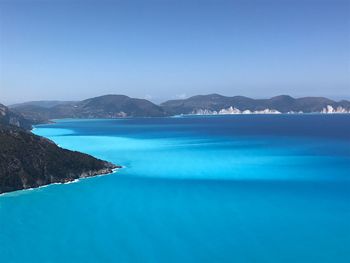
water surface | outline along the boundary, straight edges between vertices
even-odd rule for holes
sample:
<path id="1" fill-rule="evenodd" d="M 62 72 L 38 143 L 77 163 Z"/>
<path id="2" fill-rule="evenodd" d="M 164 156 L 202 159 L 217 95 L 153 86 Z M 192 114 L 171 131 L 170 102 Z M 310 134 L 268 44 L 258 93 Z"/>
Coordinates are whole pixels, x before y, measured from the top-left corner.
<path id="1" fill-rule="evenodd" d="M 223 262 L 350 262 L 350 115 L 241 115 L 235 116 L 123 119 L 111 120 L 61 120 L 54 124 L 36 126 L 34 133 L 50 138 L 62 147 L 82 151 L 126 167 L 112 175 L 83 180 L 78 183 L 65 185 L 55 185 L 44 188 L 7 194 L 0 197 L 0 255 L 3 262 Z"/>

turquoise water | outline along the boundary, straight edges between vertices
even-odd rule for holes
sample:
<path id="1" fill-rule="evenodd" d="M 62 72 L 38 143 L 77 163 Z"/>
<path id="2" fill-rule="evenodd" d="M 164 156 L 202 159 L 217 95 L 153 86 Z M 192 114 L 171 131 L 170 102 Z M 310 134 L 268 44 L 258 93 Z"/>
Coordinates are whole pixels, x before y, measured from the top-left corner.
<path id="1" fill-rule="evenodd" d="M 34 133 L 50 138 L 62 147 L 85 152 L 126 167 L 114 174 L 82 180 L 77 183 L 50 186 L 29 191 L 20 191 L 0 196 L 0 262 L 350 262 L 350 115 L 250 115 L 246 116 L 231 116 L 102 120 L 61 120 L 54 124 L 36 126 Z"/>

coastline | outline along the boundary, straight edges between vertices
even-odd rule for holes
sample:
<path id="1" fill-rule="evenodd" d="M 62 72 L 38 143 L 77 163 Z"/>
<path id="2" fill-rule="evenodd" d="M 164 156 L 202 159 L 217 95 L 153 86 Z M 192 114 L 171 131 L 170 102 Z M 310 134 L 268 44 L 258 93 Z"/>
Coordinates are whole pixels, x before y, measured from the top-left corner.
<path id="1" fill-rule="evenodd" d="M 0 193 L 0 198 L 6 196 L 13 194 L 19 194 L 24 192 L 29 191 L 37 190 L 55 185 L 65 185 L 70 184 L 77 183 L 81 181 L 86 179 L 95 178 L 111 175 L 117 173 L 118 170 L 123 168 L 123 166 L 119 166 L 121 167 L 113 168 L 112 171 L 109 173 L 101 173 L 91 176 L 82 177 L 64 182 L 56 182 L 43 185 L 36 187 L 26 188 L 8 192 Z"/>
<path id="2" fill-rule="evenodd" d="M 89 120 L 93 121 L 100 120 L 114 120 L 137 119 L 145 119 L 160 118 L 164 119 L 169 118 L 190 117 L 211 116 L 229 116 L 242 115 L 246 116 L 255 115 L 285 115 L 289 116 L 298 115 L 319 115 L 326 116 L 331 115 L 329 116 L 336 115 L 350 115 L 350 112 L 293 112 L 288 112 L 270 113 L 266 112 L 262 113 L 254 113 L 256 112 L 246 113 L 242 112 L 240 113 L 220 113 L 215 114 L 211 113 L 205 114 L 194 113 L 178 114 L 166 116 L 156 117 L 129 117 L 107 118 L 67 118 L 55 119 L 51 119 L 47 122 L 38 123 L 32 126 L 32 127 L 29 131 L 36 135 L 33 131 L 38 128 L 36 126 L 40 125 L 53 124 L 61 122 L 70 121 L 72 120 L 77 121 L 84 121 Z"/>
<path id="3" fill-rule="evenodd" d="M 190 117 L 210 117 L 229 116 L 262 116 L 266 115 L 271 116 L 271 115 L 282 116 L 291 116 L 298 115 L 298 116 L 302 115 L 306 116 L 315 115 L 325 116 L 344 115 L 350 115 L 350 111 L 349 113 L 337 113 L 339 112 L 332 113 L 312 112 L 309 113 L 307 112 L 303 113 L 237 113 L 229 114 L 231 113 L 225 114 L 200 114 L 196 113 L 182 114 L 177 115 L 169 116 L 169 118 L 173 118 Z"/>
<path id="4" fill-rule="evenodd" d="M 110 174 L 114 174 L 117 170 L 122 168 L 122 166 L 114 164 L 110 162 L 98 159 L 85 153 L 77 152 L 76 153 L 63 148 L 48 138 L 35 134 L 36 127 L 34 124 L 29 131 L 25 132 L 24 131 L 22 136 L 36 136 L 28 138 L 34 138 L 33 141 L 37 137 L 37 145 L 41 146 L 43 150 L 38 154 L 51 154 L 51 152 L 61 153 L 64 155 L 60 157 L 55 157 L 59 163 L 61 158 L 69 158 L 73 161 L 78 163 L 77 165 L 73 165 L 73 169 L 65 173 L 61 171 L 61 173 L 57 172 L 60 176 L 55 176 L 56 172 L 52 171 L 49 174 L 41 175 L 47 178 L 40 178 L 40 171 L 35 171 L 39 174 L 33 178 L 30 182 L 25 181 L 19 182 L 16 186 L 10 187 L 1 187 L 0 196 L 2 196 L 9 193 L 26 190 L 32 190 L 36 188 L 45 187 L 52 184 L 67 184 L 77 182 L 81 179 L 105 175 Z M 101 163 L 96 167 L 90 167 L 89 164 L 90 159 L 94 159 Z M 15 138 L 22 138 L 20 132 Z M 25 149 L 32 147 L 32 145 L 25 145 Z M 69 151 L 72 156 L 66 154 Z M 24 135 L 27 133 L 32 135 Z M 7 146 L 12 150 L 11 146 Z M 37 158 L 43 158 L 42 156 Z M 82 160 L 84 162 L 79 163 Z M 21 154 L 19 158 L 21 158 Z"/>
<path id="5" fill-rule="evenodd" d="M 33 190 L 38 188 L 45 187 L 49 186 L 53 184 L 68 184 L 78 182 L 82 179 L 93 177 L 98 177 L 102 176 L 116 173 L 120 169 L 124 167 L 115 164 L 116 168 L 112 168 L 112 170 L 107 172 L 102 170 L 95 174 L 86 174 L 82 173 L 81 177 L 74 179 L 64 179 L 60 182 L 55 182 L 35 187 L 27 188 L 8 192 L 0 193 L 0 196 L 15 192 L 29 190 Z M 207 117 L 205 116 L 212 117 L 216 116 L 249 115 L 347 115 L 350 113 L 328 113 L 316 112 L 314 113 L 282 113 L 278 114 L 260 113 L 242 114 L 244 113 L 232 114 L 210 114 L 206 115 L 202 114 L 187 114 L 171 116 L 172 117 Z M 49 123 L 57 123 L 62 119 L 52 119 Z M 34 124 L 30 132 L 36 135 L 34 132 L 37 128 Z M 59 145 L 54 142 L 52 142 L 56 145 L 61 148 L 63 148 Z M 167 117 L 160 117 L 163 118 L 169 118 Z M 46 139 L 48 138 L 41 136 Z M 71 118 L 67 120 L 72 120 Z M 125 119 L 124 117 L 120 119 Z M 42 124 L 37 124 L 40 125 Z"/>

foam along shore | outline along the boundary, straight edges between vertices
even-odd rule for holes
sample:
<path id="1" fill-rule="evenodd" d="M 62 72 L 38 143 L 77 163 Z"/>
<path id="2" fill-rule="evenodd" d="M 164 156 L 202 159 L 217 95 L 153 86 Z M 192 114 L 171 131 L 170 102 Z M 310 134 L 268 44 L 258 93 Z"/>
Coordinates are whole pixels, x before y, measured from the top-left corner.
<path id="1" fill-rule="evenodd" d="M 61 182 L 55 182 L 39 186 L 35 187 L 28 188 L 22 189 L 17 190 L 8 192 L 0 193 L 0 197 L 4 196 L 15 195 L 29 191 L 36 190 L 44 188 L 55 185 L 63 185 L 77 183 L 83 180 L 91 178 L 106 176 L 114 174 L 120 169 L 124 167 L 122 166 L 116 166 L 116 168 L 113 168 L 110 173 L 105 173 L 97 174 L 93 176 L 81 177 L 76 179 L 68 180 Z"/>
<path id="2" fill-rule="evenodd" d="M 190 114 L 197 115 L 224 115 L 245 114 L 281 114 L 283 113 L 279 111 L 274 109 L 269 109 L 267 108 L 263 110 L 258 110 L 254 111 L 247 109 L 249 110 L 241 110 L 233 106 L 230 107 L 225 109 L 222 109 L 218 111 L 206 109 L 201 109 L 195 110 Z M 334 108 L 330 105 L 328 105 L 319 112 L 313 112 L 316 113 L 327 114 L 346 113 L 350 113 L 350 110 L 346 110 L 345 108 L 341 107 Z M 289 114 L 302 114 L 305 112 L 301 111 L 290 111 L 286 113 Z"/>
<path id="3" fill-rule="evenodd" d="M 54 142 L 44 137 L 39 136 L 22 129 L 10 126 L 0 126 L 0 150 L 1 162 L 7 165 L 0 166 L 0 193 L 10 192 L 24 189 L 33 188 L 54 183 L 65 183 L 70 182 L 76 179 L 111 173 L 114 169 L 122 167 L 106 161 L 101 160 L 87 154 L 58 147 Z"/>

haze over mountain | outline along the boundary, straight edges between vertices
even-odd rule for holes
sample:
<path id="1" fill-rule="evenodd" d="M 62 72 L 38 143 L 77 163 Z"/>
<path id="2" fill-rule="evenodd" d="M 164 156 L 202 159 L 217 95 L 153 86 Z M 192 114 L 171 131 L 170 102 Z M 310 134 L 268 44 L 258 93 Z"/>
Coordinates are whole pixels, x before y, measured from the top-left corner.
<path id="1" fill-rule="evenodd" d="M 19 103 L 8 105 L 9 108 L 18 107 L 22 107 L 30 105 L 31 106 L 36 106 L 46 108 L 50 108 L 59 105 L 61 105 L 73 103 L 76 101 L 69 101 L 49 100 L 45 100 L 43 101 L 31 101 L 27 102 Z"/>

